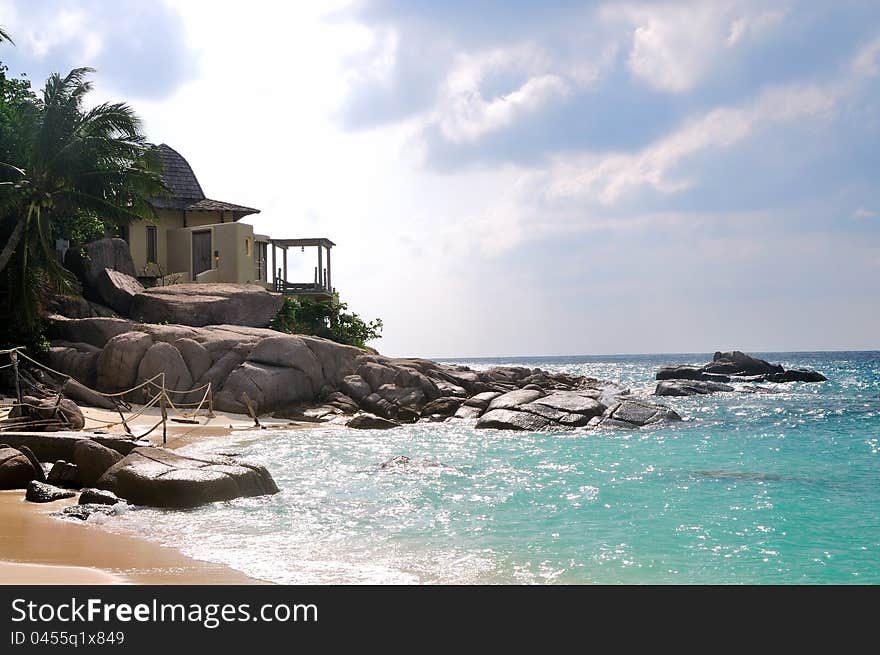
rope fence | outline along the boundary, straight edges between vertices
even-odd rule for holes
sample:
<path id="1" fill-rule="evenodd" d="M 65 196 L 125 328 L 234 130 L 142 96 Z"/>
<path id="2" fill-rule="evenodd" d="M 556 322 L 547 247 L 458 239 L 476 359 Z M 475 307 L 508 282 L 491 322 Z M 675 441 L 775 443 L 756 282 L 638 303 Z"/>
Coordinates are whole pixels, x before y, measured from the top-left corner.
<path id="1" fill-rule="evenodd" d="M 9 414 L 0 424 L 0 432 L 21 429 L 28 427 L 43 427 L 65 423 L 71 425 L 60 403 L 68 382 L 73 381 L 89 393 L 108 400 L 120 417 L 117 422 L 83 415 L 84 420 L 100 424 L 104 430 L 122 425 L 127 435 L 135 436 L 128 423 L 141 416 L 148 410 L 159 405 L 161 417 L 158 422 L 136 438 L 146 437 L 161 426 L 163 434 L 163 444 L 167 443 L 167 421 L 195 423 L 202 412 L 207 419 L 214 418 L 213 403 L 213 387 L 210 383 L 185 391 L 167 388 L 165 372 L 161 372 L 129 389 L 113 393 L 106 393 L 91 388 L 27 355 L 22 347 L 0 350 L 0 357 L 9 356 L 9 363 L 0 365 L 0 370 L 11 367 L 14 377 L 14 386 L 16 397 Z M 20 367 L 21 359 L 63 381 L 58 389 L 47 388 Z M 57 394 L 54 407 L 50 408 L 45 405 L 36 405 L 23 401 L 22 383 L 44 398 Z M 140 408 L 132 411 L 132 405 L 125 399 L 141 389 L 146 399 Z M 43 412 L 52 409 L 51 418 L 36 418 L 27 415 L 25 408 Z M 203 392 L 200 399 L 196 401 L 172 400 L 172 396 L 192 397 L 199 392 Z M 178 417 L 169 417 L 168 408 Z"/>

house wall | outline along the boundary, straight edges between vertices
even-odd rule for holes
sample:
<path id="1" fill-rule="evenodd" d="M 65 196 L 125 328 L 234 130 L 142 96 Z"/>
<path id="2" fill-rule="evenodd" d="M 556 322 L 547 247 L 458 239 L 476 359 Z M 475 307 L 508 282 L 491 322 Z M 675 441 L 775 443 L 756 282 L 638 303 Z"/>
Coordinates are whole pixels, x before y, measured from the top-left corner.
<path id="1" fill-rule="evenodd" d="M 188 212 L 181 210 L 156 209 L 157 219 L 154 224 L 143 221 L 132 223 L 129 227 L 129 244 L 136 271 L 139 276 L 155 276 L 179 273 L 188 273 L 191 269 L 188 257 L 180 256 L 181 244 L 173 242 L 168 236 L 171 231 L 187 227 L 197 227 L 216 224 L 232 223 L 233 219 L 231 212 L 210 212 L 206 211 Z M 147 227 L 152 225 L 157 228 L 157 262 L 147 265 Z M 180 266 L 185 262 L 185 267 Z"/>
<path id="2" fill-rule="evenodd" d="M 168 264 L 171 269 L 187 273 L 181 282 L 213 282 L 246 283 L 258 282 L 255 261 L 254 234 L 252 226 L 246 223 L 228 223 L 199 225 L 167 231 L 168 251 Z M 195 281 L 192 277 L 192 232 L 210 230 L 212 237 L 212 255 L 220 255 L 212 257 L 212 270 L 202 272 Z M 249 252 L 246 246 L 246 240 L 250 241 Z"/>

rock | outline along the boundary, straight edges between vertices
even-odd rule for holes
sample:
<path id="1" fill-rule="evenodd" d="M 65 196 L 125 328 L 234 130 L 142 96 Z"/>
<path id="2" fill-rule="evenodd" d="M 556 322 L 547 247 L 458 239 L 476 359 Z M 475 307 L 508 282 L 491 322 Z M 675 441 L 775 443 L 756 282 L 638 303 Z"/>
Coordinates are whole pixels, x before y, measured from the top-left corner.
<path id="1" fill-rule="evenodd" d="M 37 479 L 39 475 L 27 456 L 18 450 L 3 444 L 0 448 L 0 489 L 19 489 L 26 488 L 29 482 Z"/>
<path id="2" fill-rule="evenodd" d="M 753 375 L 783 372 L 783 367 L 745 354 L 740 351 L 732 351 L 730 352 L 716 352 L 711 363 L 704 366 L 703 371 L 710 373 L 718 373 L 730 375 Z"/>
<path id="3" fill-rule="evenodd" d="M 399 423 L 368 413 L 361 413 L 356 415 L 346 423 L 347 427 L 355 429 L 366 429 L 370 430 L 381 429 L 389 429 L 399 427 Z"/>
<path id="4" fill-rule="evenodd" d="M 655 392 L 655 396 L 685 396 L 711 394 L 717 392 L 727 392 L 734 391 L 734 387 L 722 383 L 705 381 L 689 380 L 665 380 L 658 383 Z"/>
<path id="5" fill-rule="evenodd" d="M 455 412 L 454 417 L 460 419 L 475 419 L 480 417 L 485 410 L 484 407 L 471 406 L 463 403 Z"/>
<path id="6" fill-rule="evenodd" d="M 488 410 L 505 409 L 511 409 L 523 404 L 531 402 L 545 395 L 543 391 L 529 390 L 515 390 L 499 395 L 488 403 Z"/>
<path id="7" fill-rule="evenodd" d="M 17 449 L 23 449 L 24 445 L 32 450 L 34 455 L 42 462 L 54 462 L 58 460 L 73 461 L 74 457 L 74 449 L 77 443 L 83 440 L 92 440 L 125 455 L 136 447 L 148 445 L 148 442 L 118 435 L 88 435 L 78 432 L 55 432 L 53 433 L 5 433 L 0 436 L 0 442 L 5 442 L 10 446 Z"/>
<path id="8" fill-rule="evenodd" d="M 372 393 L 370 386 L 360 375 L 349 375 L 344 377 L 340 386 L 343 392 L 356 401 L 361 401 Z"/>
<path id="9" fill-rule="evenodd" d="M 614 406 L 608 408 L 605 413 L 605 418 L 632 426 L 638 427 L 666 421 L 680 421 L 681 417 L 673 410 L 667 407 L 633 399 L 627 399 Z"/>
<path id="10" fill-rule="evenodd" d="M 87 504 L 98 505 L 114 505 L 123 501 L 110 491 L 93 488 L 86 488 L 81 491 L 78 502 L 81 505 Z"/>
<path id="11" fill-rule="evenodd" d="M 508 409 L 490 409 L 478 419 L 475 428 L 480 429 L 502 429 L 537 432 L 549 426 L 551 421 L 544 417 L 524 411 L 516 411 Z"/>
<path id="12" fill-rule="evenodd" d="M 47 478 L 47 482 L 53 485 L 78 488 L 80 485 L 78 468 L 75 464 L 67 462 L 63 460 L 57 460 L 50 470 Z"/>
<path id="13" fill-rule="evenodd" d="M 109 339 L 98 359 L 96 385 L 98 390 L 109 393 L 115 393 L 133 388 L 136 382 L 139 366 L 144 356 L 153 345 L 153 339 L 148 334 L 133 331 L 120 334 Z"/>
<path id="14" fill-rule="evenodd" d="M 46 309 L 49 314 L 54 314 L 69 318 L 117 317 L 117 314 L 110 308 L 96 302 L 90 301 L 80 295 L 64 295 L 58 294 L 53 296 L 46 301 Z"/>
<path id="15" fill-rule="evenodd" d="M 310 382 L 314 394 L 324 385 L 324 378 L 321 364 L 314 354 L 302 339 L 292 335 L 281 335 L 262 339 L 255 345 L 246 361 L 275 367 L 292 368 L 301 371 Z"/>
<path id="16" fill-rule="evenodd" d="M 143 292 L 144 288 L 136 278 L 123 272 L 106 268 L 98 274 L 95 285 L 95 289 L 101 301 L 106 305 L 122 315 L 127 316 L 131 315 L 131 309 L 134 297 L 138 294 Z"/>
<path id="17" fill-rule="evenodd" d="M 68 498 L 75 496 L 75 492 L 67 490 L 35 480 L 32 480 L 27 486 L 25 500 L 36 503 L 45 503 Z"/>
<path id="18" fill-rule="evenodd" d="M 189 370 L 179 350 L 170 344 L 162 341 L 154 344 L 146 351 L 139 364 L 134 384 L 140 384 L 153 378 L 160 373 L 165 373 L 164 384 L 166 389 L 180 391 L 186 391 L 192 388 L 193 380 Z M 144 389 L 144 398 L 152 398 L 158 391 L 162 380 L 157 380 L 154 387 L 149 386 Z M 172 400 L 180 399 L 180 396 L 172 396 Z"/>
<path id="19" fill-rule="evenodd" d="M 54 342 L 48 354 L 48 363 L 51 368 L 63 372 L 79 383 L 91 387 L 95 385 L 97 362 L 101 349 L 90 344 L 79 342 L 75 343 L 65 342 Z"/>
<path id="20" fill-rule="evenodd" d="M 89 487 L 94 485 L 104 472 L 123 458 L 121 454 L 92 440 L 81 440 L 74 446 L 73 461 L 77 468 L 77 480 L 80 486 Z"/>
<path id="21" fill-rule="evenodd" d="M 387 384 L 382 386 L 375 392 L 381 397 L 399 408 L 405 408 L 410 409 L 418 413 L 421 408 L 425 405 L 427 399 L 421 388 L 415 387 L 401 387 Z"/>
<path id="22" fill-rule="evenodd" d="M 83 414 L 77 405 L 72 401 L 65 398 L 57 399 L 49 398 L 41 399 L 31 396 L 22 396 L 23 405 L 18 408 L 18 415 L 32 420 L 37 423 L 26 428 L 31 431 L 49 431 L 62 429 L 69 430 L 79 430 L 83 428 L 85 423 Z"/>
<path id="23" fill-rule="evenodd" d="M 397 456 L 393 457 L 379 465 L 379 469 L 384 469 L 396 467 L 401 466 L 405 466 L 411 463 L 411 458 L 402 454 Z"/>
<path id="24" fill-rule="evenodd" d="M 132 259 L 129 245 L 123 239 L 115 238 L 103 238 L 86 244 L 79 248 L 71 248 L 66 252 L 65 261 L 65 267 L 76 275 L 82 281 L 86 295 L 94 300 L 100 300 L 97 287 L 99 277 L 106 268 L 133 277 L 137 276 Z"/>
<path id="25" fill-rule="evenodd" d="M 242 395 L 246 392 L 258 414 L 269 413 L 299 401 L 312 400 L 316 394 L 311 381 L 301 370 L 297 369 L 245 362 L 231 373 L 223 384 L 220 392 L 214 396 L 215 407 L 225 412 L 248 413 Z"/>
<path id="26" fill-rule="evenodd" d="M 34 468 L 36 475 L 37 473 L 35 480 L 42 482 L 46 482 L 46 475 L 39 460 L 28 446 L 22 444 L 18 444 L 14 446 L 11 446 L 26 456 Z"/>
<path id="27" fill-rule="evenodd" d="M 138 324 L 128 320 L 119 318 L 102 318 L 66 319 L 56 319 L 51 322 L 49 329 L 49 334 L 53 339 L 71 343 L 85 343 L 103 349 L 112 338 L 121 334 L 138 330 Z"/>
<path id="28" fill-rule="evenodd" d="M 590 417 L 601 415 L 607 407 L 596 400 L 593 394 L 577 391 L 556 391 L 531 402 L 531 405 L 541 405 L 556 409 L 564 412 L 580 414 Z"/>
<path id="29" fill-rule="evenodd" d="M 669 365 L 667 366 L 661 366 L 657 371 L 655 376 L 657 380 L 669 380 L 673 379 L 686 380 L 705 380 L 707 374 L 703 371 L 702 367 L 689 365 Z"/>
<path id="30" fill-rule="evenodd" d="M 196 341 L 190 338 L 182 338 L 175 341 L 173 345 L 177 348 L 187 367 L 193 380 L 199 380 L 212 366 L 212 359 L 205 347 Z"/>
<path id="31" fill-rule="evenodd" d="M 148 289 L 134 297 L 130 314 L 142 321 L 152 323 L 167 322 L 192 326 L 223 325 L 235 325 L 255 327 L 266 327 L 284 302 L 281 294 L 272 294 L 259 285 L 211 283 L 207 284 L 179 284 Z"/>
<path id="32" fill-rule="evenodd" d="M 111 516 L 117 513 L 115 506 L 111 506 L 104 504 L 77 504 L 65 508 L 58 514 L 64 518 L 76 519 L 82 521 L 87 521 L 92 515 L 105 516 Z"/>
<path id="33" fill-rule="evenodd" d="M 135 504 L 162 507 L 192 507 L 212 502 L 230 500 L 236 498 L 278 493 L 278 488 L 268 471 L 262 466 L 237 462 L 228 458 L 208 459 L 189 457 L 161 448 L 137 448 L 103 474 L 96 484 L 97 488 L 111 491 L 121 498 Z"/>
<path id="34" fill-rule="evenodd" d="M 779 373 L 768 374 L 764 376 L 764 381 L 781 383 L 788 382 L 818 382 L 827 381 L 827 378 L 822 374 L 812 370 L 800 369 L 792 369 Z"/>
<path id="35" fill-rule="evenodd" d="M 442 397 L 431 401 L 424 405 L 421 411 L 422 416 L 434 416 L 438 415 L 442 417 L 447 417 L 453 415 L 461 405 L 463 401 L 461 398 L 451 397 Z"/>

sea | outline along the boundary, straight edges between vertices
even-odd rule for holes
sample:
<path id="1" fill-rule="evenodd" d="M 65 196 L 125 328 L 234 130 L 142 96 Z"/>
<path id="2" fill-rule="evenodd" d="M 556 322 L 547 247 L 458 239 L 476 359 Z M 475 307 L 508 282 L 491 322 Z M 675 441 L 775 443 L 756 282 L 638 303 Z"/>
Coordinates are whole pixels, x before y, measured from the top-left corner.
<path id="1" fill-rule="evenodd" d="M 763 385 L 771 391 L 656 399 L 674 408 L 685 420 L 635 431 L 614 430 L 529 433 L 474 429 L 474 422 L 420 423 L 387 431 L 362 431 L 340 428 L 247 431 L 185 448 L 192 454 L 233 453 L 268 467 L 282 491 L 276 495 L 222 502 L 187 511 L 134 509 L 106 521 L 107 529 L 139 534 L 198 558 L 228 565 L 258 579 L 287 584 L 861 584 L 880 582 L 880 352 L 752 353 L 787 368 L 806 367 L 825 373 L 828 382 Z M 711 361 L 711 354 L 697 354 L 496 358 L 449 361 L 479 369 L 502 364 L 527 366 L 618 381 L 639 394 L 652 392 L 658 365 Z M 408 466 L 381 468 L 382 463 L 401 454 L 411 458 Z"/>

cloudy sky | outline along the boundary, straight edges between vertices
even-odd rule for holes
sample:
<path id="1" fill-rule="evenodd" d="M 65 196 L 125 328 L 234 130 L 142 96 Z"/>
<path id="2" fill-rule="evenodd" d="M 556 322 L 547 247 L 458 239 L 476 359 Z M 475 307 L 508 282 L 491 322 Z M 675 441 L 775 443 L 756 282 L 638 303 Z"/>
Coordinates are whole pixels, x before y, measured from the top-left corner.
<path id="1" fill-rule="evenodd" d="M 38 84 L 51 72 L 89 64 L 97 69 L 95 99 L 126 99 L 142 114 L 150 139 L 174 146 L 191 162 L 208 196 L 263 209 L 253 221 L 258 231 L 286 237 L 326 236 L 334 240 L 334 283 L 354 311 L 386 321 L 380 350 L 392 355 L 463 356 L 772 350 L 880 348 L 880 10 L 877 2 L 532 2 L 376 1 L 321 3 L 71 0 L 0 0 L 0 22 L 18 43 L 0 50 L 0 59 Z"/>

